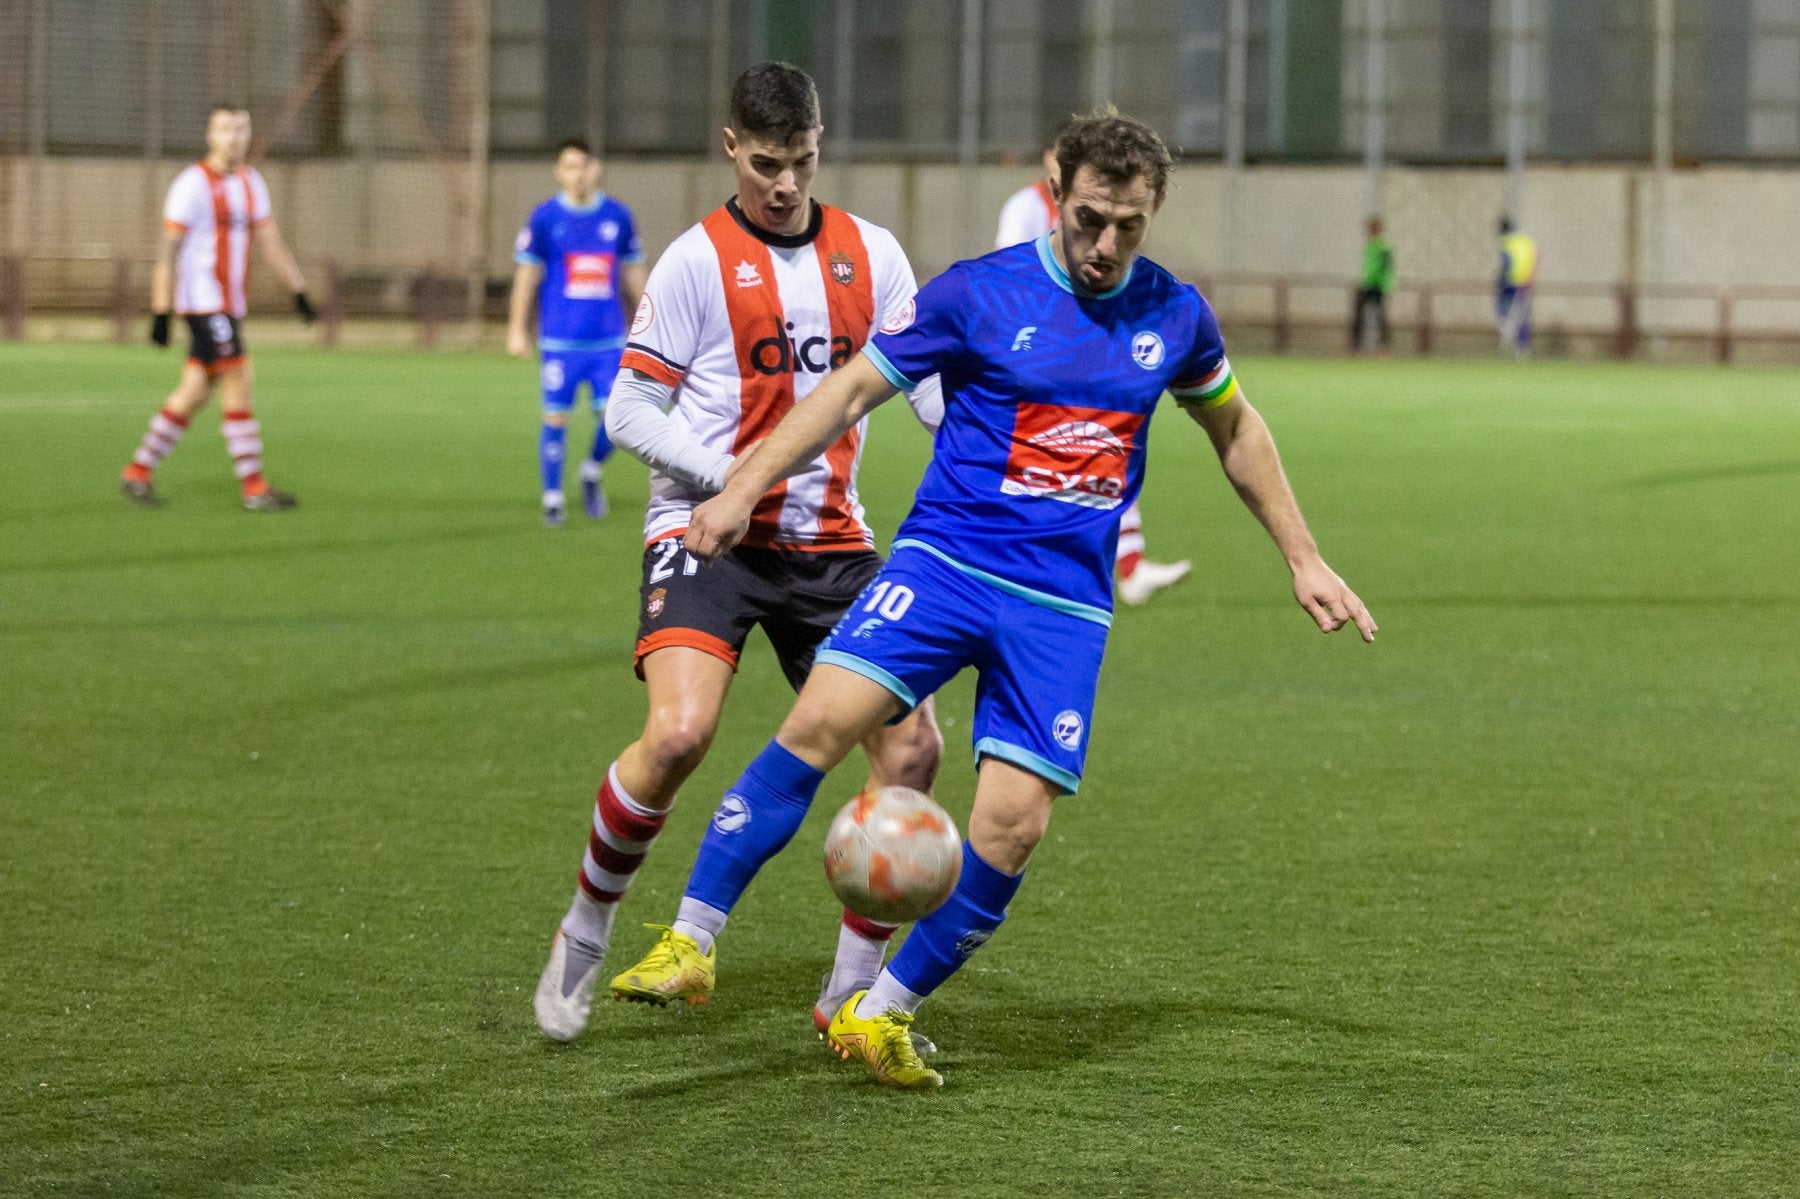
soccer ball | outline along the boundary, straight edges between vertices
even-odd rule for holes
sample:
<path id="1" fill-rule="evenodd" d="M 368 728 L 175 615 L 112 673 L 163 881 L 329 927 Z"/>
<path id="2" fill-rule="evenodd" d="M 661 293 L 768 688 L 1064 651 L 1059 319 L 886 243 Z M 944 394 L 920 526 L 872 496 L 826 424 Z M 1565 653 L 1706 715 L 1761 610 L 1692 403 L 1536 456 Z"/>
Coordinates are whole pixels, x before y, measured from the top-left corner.
<path id="1" fill-rule="evenodd" d="M 830 825 L 824 848 L 824 867 L 831 888 L 847 909 L 866 918 L 888 924 L 915 921 L 940 906 L 953 891 L 960 876 L 962 861 L 961 839 L 952 819 L 930 796 L 906 787 L 891 786 L 859 795 L 844 806 Z"/>

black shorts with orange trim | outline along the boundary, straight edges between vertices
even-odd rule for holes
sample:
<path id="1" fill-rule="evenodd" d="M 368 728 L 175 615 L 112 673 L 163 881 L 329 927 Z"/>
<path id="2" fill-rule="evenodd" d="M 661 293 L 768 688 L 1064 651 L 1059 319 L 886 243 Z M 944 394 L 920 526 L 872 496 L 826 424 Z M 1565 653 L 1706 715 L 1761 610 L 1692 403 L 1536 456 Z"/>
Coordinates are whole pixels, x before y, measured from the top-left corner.
<path id="1" fill-rule="evenodd" d="M 201 365 L 210 376 L 242 365 L 247 353 L 243 339 L 240 320 L 225 313 L 208 314 L 185 314 L 190 334 L 190 345 L 188 360 Z"/>
<path id="2" fill-rule="evenodd" d="M 735 669 L 751 629 L 760 626 L 769 640 L 789 682 L 797 691 L 811 669 L 816 648 L 882 566 L 882 558 L 872 550 L 822 551 L 738 547 L 718 561 L 708 565 L 686 553 L 680 537 L 669 537 L 645 547 L 635 662 L 638 677 L 643 678 L 643 660 L 651 652 L 674 645 L 695 648 L 728 662 Z"/>

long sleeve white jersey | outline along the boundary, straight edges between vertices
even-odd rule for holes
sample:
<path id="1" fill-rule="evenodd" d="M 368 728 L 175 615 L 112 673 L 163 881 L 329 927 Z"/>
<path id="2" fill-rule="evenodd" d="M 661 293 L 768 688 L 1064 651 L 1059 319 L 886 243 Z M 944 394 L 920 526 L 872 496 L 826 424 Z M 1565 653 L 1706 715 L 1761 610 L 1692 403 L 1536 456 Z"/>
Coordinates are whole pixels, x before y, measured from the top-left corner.
<path id="1" fill-rule="evenodd" d="M 732 200 L 671 242 L 652 270 L 620 364 L 676 389 L 670 419 L 697 442 L 725 454 L 738 454 L 762 438 L 831 371 L 848 363 L 878 326 L 901 316 L 917 287 L 904 251 L 889 231 L 839 209 L 819 205 L 805 234 L 773 235 L 750 224 Z M 803 472 L 778 485 L 756 506 L 744 546 L 821 550 L 859 549 L 873 545 L 855 483 L 865 435 L 866 421 L 851 429 Z M 648 543 L 684 533 L 692 507 L 709 493 L 654 470 L 644 533 Z"/>

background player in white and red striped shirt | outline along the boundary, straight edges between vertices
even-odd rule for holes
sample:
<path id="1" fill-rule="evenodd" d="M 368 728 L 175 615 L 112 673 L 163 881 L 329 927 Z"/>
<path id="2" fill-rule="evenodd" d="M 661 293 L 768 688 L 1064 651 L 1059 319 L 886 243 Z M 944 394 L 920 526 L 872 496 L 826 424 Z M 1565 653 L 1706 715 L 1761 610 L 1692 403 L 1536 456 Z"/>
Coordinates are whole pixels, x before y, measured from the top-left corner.
<path id="1" fill-rule="evenodd" d="M 247 311 L 247 279 L 252 239 L 292 290 L 297 313 L 309 323 L 316 315 L 305 294 L 302 274 L 273 220 L 266 183 L 245 161 L 252 133 L 249 113 L 236 105 L 217 105 L 208 117 L 206 158 L 185 168 L 172 183 L 165 205 L 162 236 L 152 279 L 152 342 L 166 348 L 170 339 L 171 310 L 185 318 L 191 346 L 179 383 L 154 418 L 120 481 L 125 496 L 147 506 L 159 505 L 152 472 L 186 432 L 193 416 L 218 388 L 221 394 L 224 438 L 240 484 L 244 507 L 256 511 L 281 511 L 295 506 L 292 495 L 272 489 L 263 476 L 261 430 L 252 407 L 252 379 L 240 324 Z"/>
<path id="2" fill-rule="evenodd" d="M 1191 559 L 1162 563 L 1147 559 L 1140 501 L 1133 501 L 1122 517 L 1115 563 L 1115 594 L 1120 601 L 1132 605 L 1144 604 L 1154 593 L 1184 578 L 1191 571 Z M 1044 176 L 1013 194 L 1002 206 L 994 248 L 1000 249 L 1042 237 L 1058 224 L 1059 209 L 1056 189 L 1061 175 L 1052 149 L 1046 149 L 1043 156 Z"/>
<path id="3" fill-rule="evenodd" d="M 607 429 L 615 442 L 653 468 L 636 669 L 648 688 L 645 731 L 610 765 L 599 792 L 576 890 L 533 998 L 538 1024 L 553 1039 L 568 1041 L 584 1030 L 618 906 L 687 777 L 699 766 L 713 737 L 746 637 L 760 625 L 796 690 L 811 668 L 813 651 L 881 565 L 855 489 L 864 430 L 852 429 L 807 468 L 763 498 L 745 546 L 703 570 L 681 547 L 689 511 L 721 488 L 732 468 L 819 380 L 854 356 L 879 324 L 896 319 L 910 305 L 916 282 L 903 252 L 887 230 L 810 199 L 822 127 L 816 89 L 806 74 L 786 64 L 765 63 L 747 70 L 735 83 L 723 144 L 736 169 L 738 195 L 676 239 L 650 273 L 608 409 Z M 928 704 L 866 742 L 873 784 L 930 789 L 942 745 Z M 892 928 L 844 913 L 835 965 L 818 1008 L 878 973 Z M 630 973 L 612 981 L 615 995 L 659 1004 L 705 997 L 680 982 L 638 986 Z M 916 409 L 933 429 L 943 410 L 934 390 Z"/>

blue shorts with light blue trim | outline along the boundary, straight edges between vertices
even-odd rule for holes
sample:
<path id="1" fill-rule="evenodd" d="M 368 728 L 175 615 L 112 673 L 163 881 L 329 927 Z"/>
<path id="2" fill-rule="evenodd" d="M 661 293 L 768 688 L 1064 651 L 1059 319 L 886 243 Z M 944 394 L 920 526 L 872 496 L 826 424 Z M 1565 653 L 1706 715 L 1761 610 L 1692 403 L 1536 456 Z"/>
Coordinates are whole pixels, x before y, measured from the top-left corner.
<path id="1" fill-rule="evenodd" d="M 584 382 L 588 384 L 592 409 L 597 412 L 605 407 L 620 368 L 622 349 L 596 351 L 542 351 L 540 372 L 544 407 L 551 411 L 568 412 L 574 407 L 580 385 Z"/>
<path id="2" fill-rule="evenodd" d="M 899 547 L 829 635 L 814 659 L 867 676 L 892 692 L 910 709 L 968 666 L 979 672 L 972 737 L 976 756 L 1003 759 L 1053 782 L 1069 795 L 1079 787 L 1108 628 L 997 588 L 920 549 Z"/>

